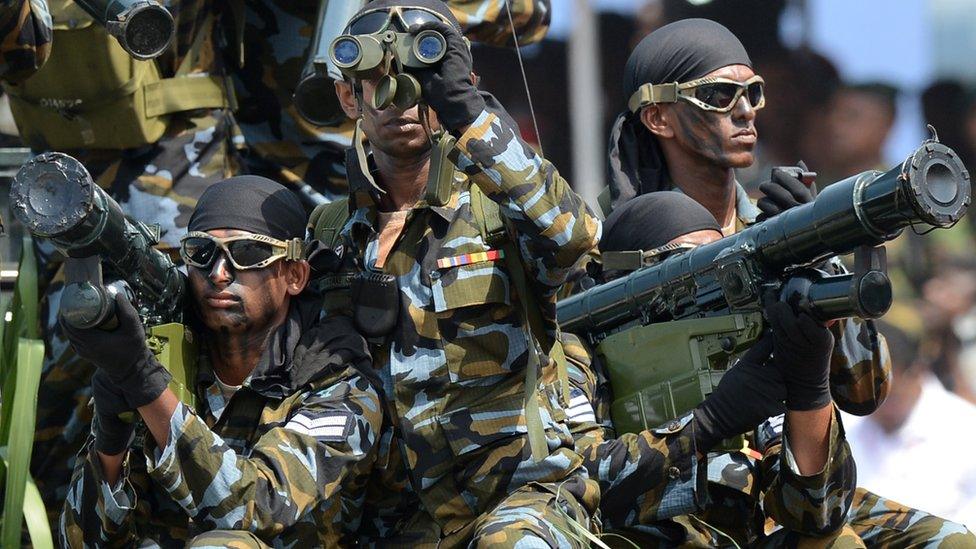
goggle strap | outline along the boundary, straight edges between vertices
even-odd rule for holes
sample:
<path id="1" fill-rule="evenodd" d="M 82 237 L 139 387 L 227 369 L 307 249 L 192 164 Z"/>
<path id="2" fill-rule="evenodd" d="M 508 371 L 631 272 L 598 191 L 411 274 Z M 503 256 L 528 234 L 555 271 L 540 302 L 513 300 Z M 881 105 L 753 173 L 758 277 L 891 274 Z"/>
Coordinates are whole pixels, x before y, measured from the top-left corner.
<path id="1" fill-rule="evenodd" d="M 288 240 L 286 246 L 286 251 L 285 260 L 298 260 L 303 259 L 304 253 L 303 241 L 298 238 L 293 238 Z"/>
<path id="2" fill-rule="evenodd" d="M 631 112 L 636 112 L 642 107 L 653 104 L 666 103 L 674 103 L 678 101 L 678 83 L 674 82 L 663 84 L 654 84 L 646 83 L 640 86 L 629 99 L 628 106 Z"/>
<path id="3" fill-rule="evenodd" d="M 633 271 L 656 263 L 659 256 L 678 250 L 686 250 L 696 248 L 694 244 L 677 242 L 663 245 L 648 251 L 639 250 L 633 251 L 613 251 L 601 252 L 600 258 L 604 271 L 617 270 Z"/>

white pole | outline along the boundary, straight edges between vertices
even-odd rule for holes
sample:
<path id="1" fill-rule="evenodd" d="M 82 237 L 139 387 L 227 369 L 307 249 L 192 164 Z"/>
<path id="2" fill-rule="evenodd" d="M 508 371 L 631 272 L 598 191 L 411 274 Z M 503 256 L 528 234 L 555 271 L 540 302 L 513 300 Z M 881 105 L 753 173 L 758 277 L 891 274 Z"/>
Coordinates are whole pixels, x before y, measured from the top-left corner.
<path id="1" fill-rule="evenodd" d="M 605 185 L 605 172 L 606 160 L 603 153 L 604 136 L 602 119 L 603 105 L 601 90 L 601 68 L 599 64 L 599 42 L 597 20 L 589 0 L 574 0 L 574 21 L 568 45 L 569 99 L 569 116 L 572 126 L 573 186 L 595 213 L 600 212 L 598 198 Z"/>

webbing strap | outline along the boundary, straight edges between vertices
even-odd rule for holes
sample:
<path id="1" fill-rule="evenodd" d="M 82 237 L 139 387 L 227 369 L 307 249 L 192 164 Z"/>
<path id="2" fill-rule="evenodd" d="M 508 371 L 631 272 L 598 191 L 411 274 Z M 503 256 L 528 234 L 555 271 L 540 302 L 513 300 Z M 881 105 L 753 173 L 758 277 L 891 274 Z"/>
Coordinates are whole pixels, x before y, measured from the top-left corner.
<path id="1" fill-rule="evenodd" d="M 163 79 L 149 84 L 144 87 L 146 117 L 154 117 L 179 112 L 207 108 L 213 109 L 220 108 L 230 108 L 232 104 L 231 97 L 231 89 L 227 84 L 226 77 L 201 75 L 199 76 L 183 76 Z"/>
<path id="2" fill-rule="evenodd" d="M 515 242 L 509 235 L 505 222 L 501 216 L 499 205 L 487 197 L 477 185 L 472 185 L 470 190 L 472 211 L 480 217 L 483 238 L 488 245 L 501 247 L 504 251 L 504 258 L 513 283 L 525 307 L 526 319 L 535 338 L 543 347 L 543 352 L 555 361 L 560 389 L 561 404 L 565 407 L 569 406 L 570 396 L 568 368 L 564 352 L 558 339 L 551 341 L 542 318 L 541 311 L 529 286 L 524 267 L 520 260 L 521 255 Z"/>
<path id="3" fill-rule="evenodd" d="M 341 198 L 329 203 L 320 205 L 313 210 L 309 220 L 309 227 L 312 231 L 313 237 L 334 248 L 342 229 L 349 217 L 349 207 L 347 198 Z"/>

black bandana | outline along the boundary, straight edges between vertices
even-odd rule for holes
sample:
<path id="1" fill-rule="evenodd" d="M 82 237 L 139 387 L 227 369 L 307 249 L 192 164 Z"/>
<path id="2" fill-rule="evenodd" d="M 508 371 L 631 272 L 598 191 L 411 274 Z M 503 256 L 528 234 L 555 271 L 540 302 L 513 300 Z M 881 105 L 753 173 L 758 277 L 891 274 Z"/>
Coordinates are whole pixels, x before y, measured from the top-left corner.
<path id="1" fill-rule="evenodd" d="M 372 0 L 365 5 L 358 13 L 349 19 L 353 22 L 361 13 L 374 10 L 395 7 L 422 7 L 441 15 L 446 19 L 461 33 L 461 25 L 443 0 Z"/>
<path id="2" fill-rule="evenodd" d="M 236 229 L 269 236 L 282 240 L 293 238 L 304 238 L 307 216 L 297 196 L 285 187 L 269 179 L 258 176 L 248 175 L 229 178 L 208 187 L 200 197 L 188 223 L 188 231 L 206 231 L 216 229 Z"/>
<path id="3" fill-rule="evenodd" d="M 630 55 L 626 64 L 623 86 L 626 101 L 643 84 L 681 83 L 702 77 L 715 70 L 726 66 L 739 64 L 752 67 L 752 63 L 741 42 L 723 25 L 707 19 L 686 19 L 669 24 L 654 31 L 642 40 Z M 611 131 L 609 149 L 608 180 L 613 208 L 640 194 L 669 189 L 671 185 L 664 159 L 657 141 L 640 121 L 638 114 L 625 110 L 616 119 Z"/>
<path id="4" fill-rule="evenodd" d="M 702 230 L 713 230 L 721 233 L 721 228 L 712 215 L 705 207 L 683 193 L 671 191 L 662 191 L 639 196 L 621 205 L 608 216 L 604 223 L 604 231 L 599 245 L 600 251 L 624 251 L 641 250 L 648 251 L 664 245 L 680 236 Z"/>

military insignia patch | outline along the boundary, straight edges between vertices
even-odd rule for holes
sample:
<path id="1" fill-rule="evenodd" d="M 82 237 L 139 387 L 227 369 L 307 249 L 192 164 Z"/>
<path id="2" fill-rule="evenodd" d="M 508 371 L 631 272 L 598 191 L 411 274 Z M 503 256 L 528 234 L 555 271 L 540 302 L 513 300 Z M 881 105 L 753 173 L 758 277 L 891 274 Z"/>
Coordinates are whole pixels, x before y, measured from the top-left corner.
<path id="1" fill-rule="evenodd" d="M 353 423 L 352 412 L 335 411 L 311 416 L 301 412 L 290 419 L 284 428 L 303 434 L 308 435 L 325 442 L 342 442 L 351 434 Z"/>

